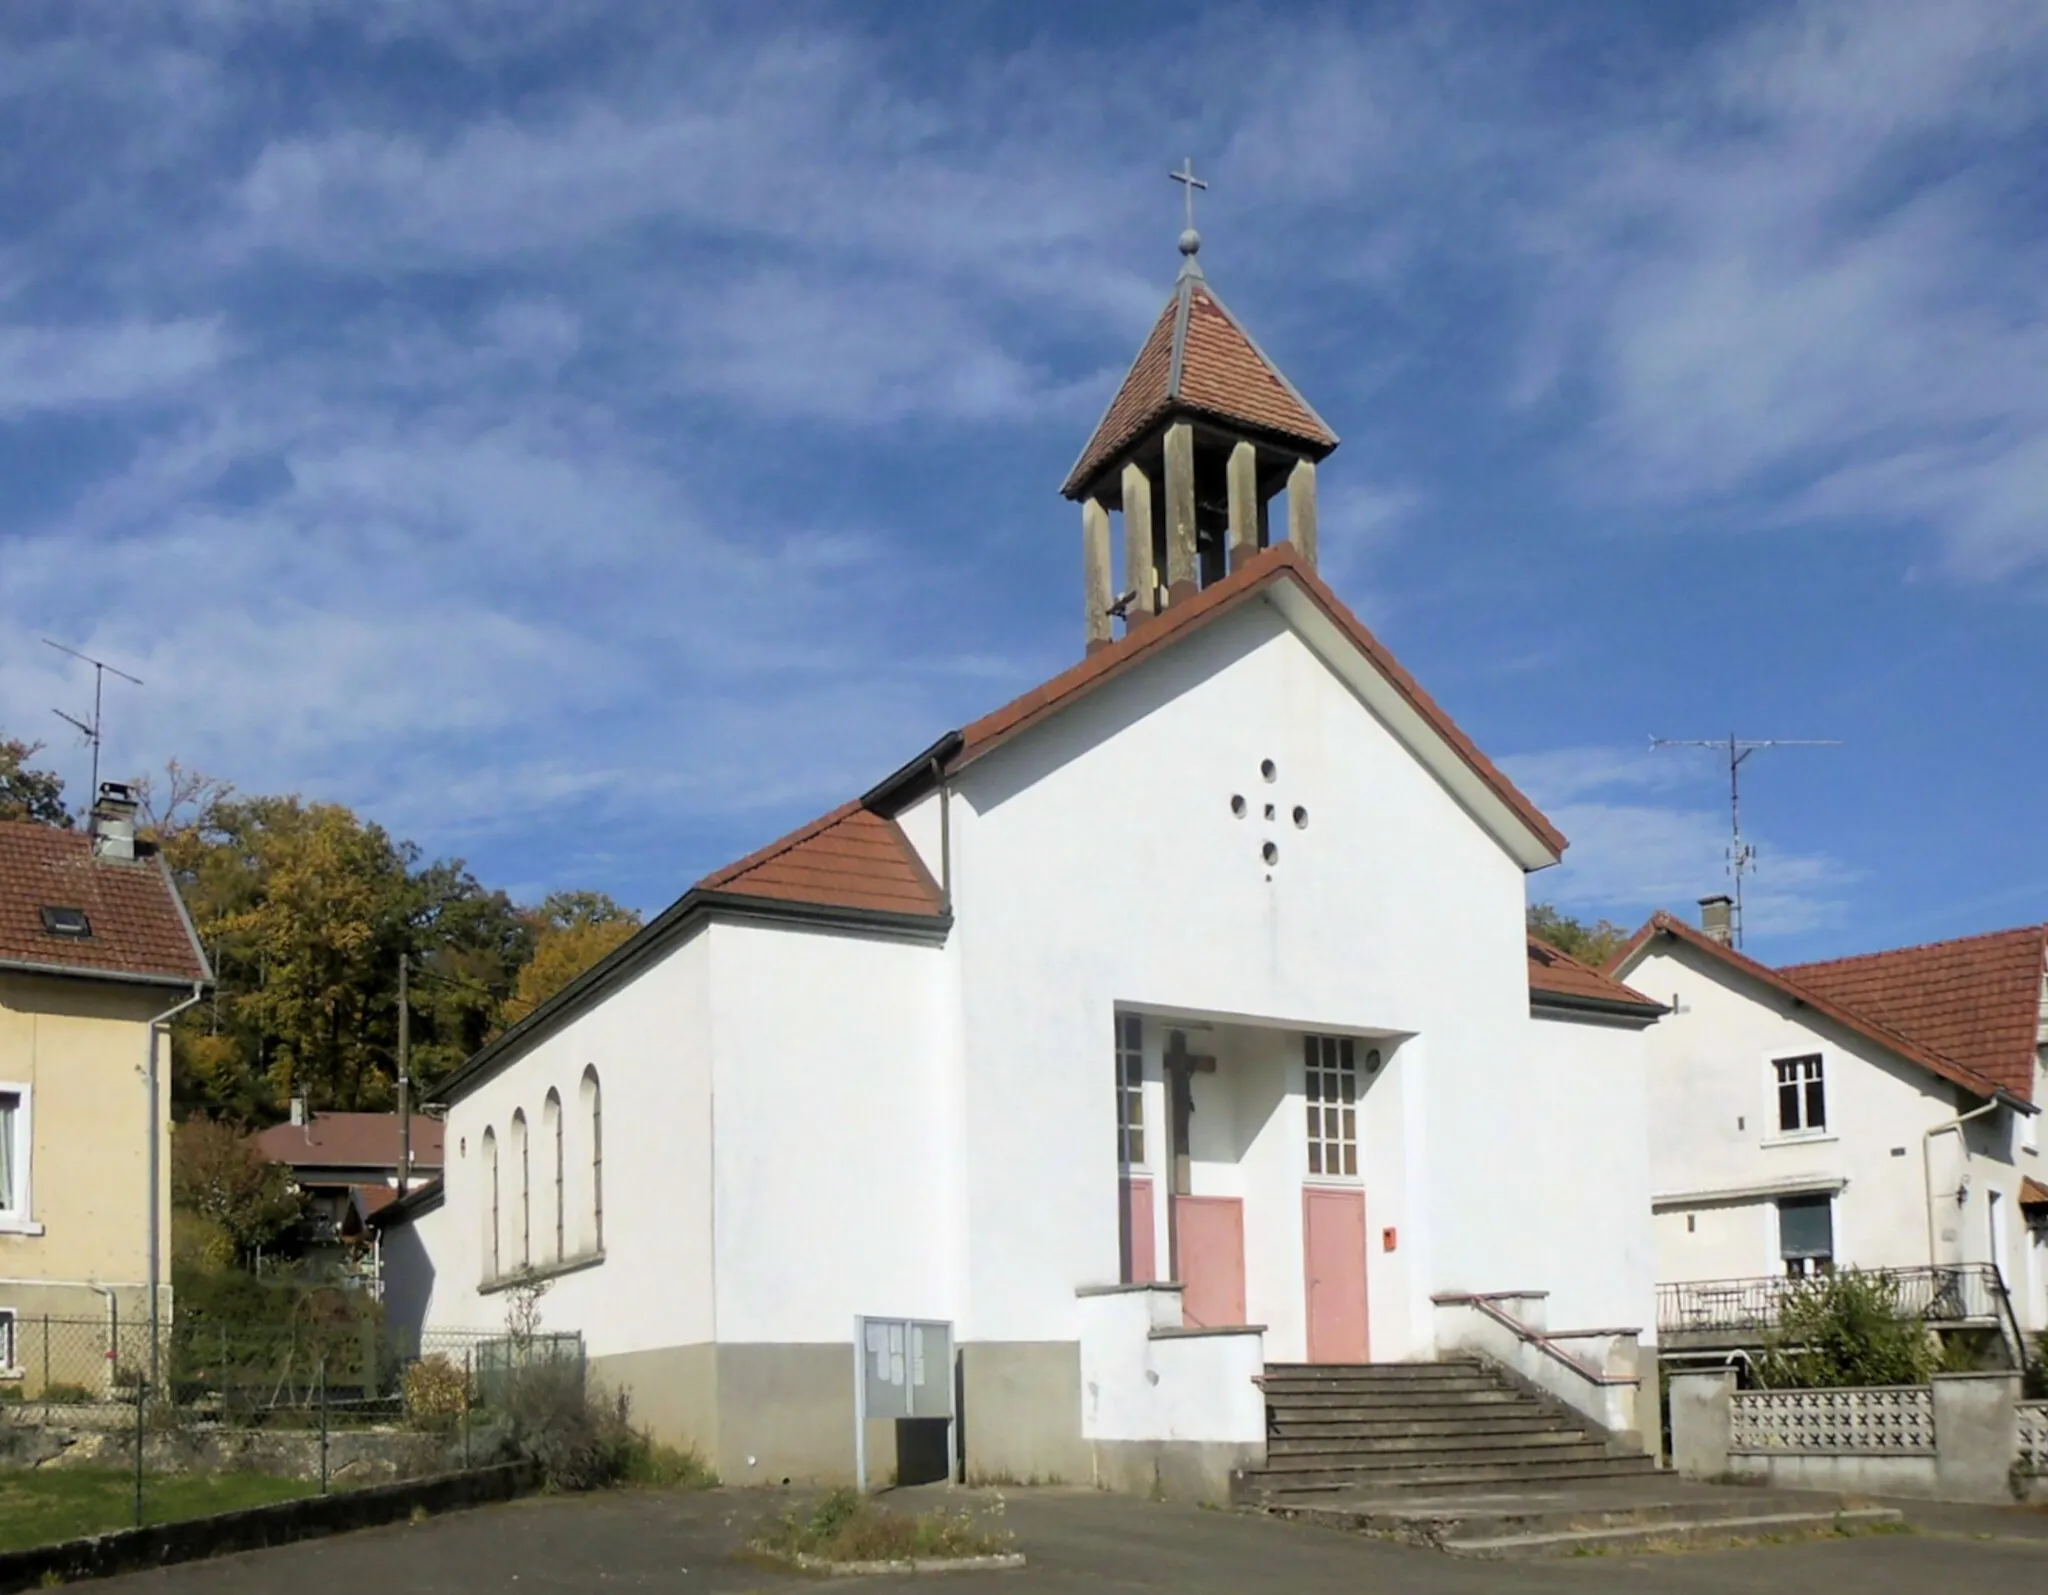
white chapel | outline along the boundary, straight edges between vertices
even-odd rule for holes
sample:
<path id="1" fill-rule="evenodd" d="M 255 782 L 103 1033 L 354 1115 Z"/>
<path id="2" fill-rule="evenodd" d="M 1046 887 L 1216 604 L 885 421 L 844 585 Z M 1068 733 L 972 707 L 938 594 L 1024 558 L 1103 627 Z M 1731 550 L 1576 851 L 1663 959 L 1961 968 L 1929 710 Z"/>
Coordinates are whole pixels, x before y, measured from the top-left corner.
<path id="1" fill-rule="evenodd" d="M 1656 1004 L 1527 937 L 1525 877 L 1558 861 L 1567 843 L 1317 575 L 1316 478 L 1339 440 L 1209 286 L 1189 233 L 1176 287 L 1063 488 L 1080 507 L 1083 629 L 1073 667 L 973 723 L 947 731 L 846 804 L 697 883 L 633 939 L 467 1063 L 446 1085 L 445 1181 L 394 1205 L 384 1226 L 390 1311 L 419 1325 L 489 1329 L 503 1323 L 508 1285 L 543 1278 L 545 1327 L 582 1331 L 596 1377 L 631 1390 L 635 1415 L 664 1439 L 694 1443 L 729 1483 L 848 1479 L 855 1468 L 856 1319 L 865 1314 L 950 1324 L 962 1475 L 1212 1494 L 1265 1456 L 1267 1373 L 1279 1365 L 1414 1362 L 1483 1349 L 1618 1433 L 1655 1426 L 1632 1420 L 1655 1297 L 1643 1041 Z M 897 1430 L 869 1424 L 868 1468 L 886 1478 Z"/>

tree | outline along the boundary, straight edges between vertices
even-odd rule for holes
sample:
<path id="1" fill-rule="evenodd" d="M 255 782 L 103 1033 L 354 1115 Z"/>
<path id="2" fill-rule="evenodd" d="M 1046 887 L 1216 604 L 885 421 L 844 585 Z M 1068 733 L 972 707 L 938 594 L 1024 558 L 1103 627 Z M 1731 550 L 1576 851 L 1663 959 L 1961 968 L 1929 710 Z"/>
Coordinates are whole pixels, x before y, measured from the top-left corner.
<path id="1" fill-rule="evenodd" d="M 64 781 L 57 773 L 33 767 L 30 762 L 43 750 L 44 743 L 0 737 L 0 821 L 30 821 L 59 828 L 71 828 L 74 822 L 63 801 Z"/>
<path id="2" fill-rule="evenodd" d="M 534 929 L 531 957 L 519 971 L 512 995 L 502 1011 L 504 1026 L 515 1024 L 637 933 L 642 923 L 638 914 L 597 892 L 566 892 L 551 895 L 531 917 Z"/>
<path id="3" fill-rule="evenodd" d="M 1602 966 L 1627 943 L 1631 935 L 1627 929 L 1603 918 L 1588 924 L 1548 904 L 1539 903 L 1530 906 L 1527 912 L 1527 925 L 1530 932 L 1579 961 L 1597 967 Z"/>
<path id="4" fill-rule="evenodd" d="M 230 1255 L 208 1259 L 218 1265 L 243 1260 L 262 1247 L 270 1246 L 299 1223 L 303 1209 L 282 1168 L 265 1161 L 237 1127 L 203 1119 L 178 1124 L 172 1137 L 171 1182 L 174 1211 L 192 1214 L 200 1223 L 201 1232 L 218 1234 Z"/>

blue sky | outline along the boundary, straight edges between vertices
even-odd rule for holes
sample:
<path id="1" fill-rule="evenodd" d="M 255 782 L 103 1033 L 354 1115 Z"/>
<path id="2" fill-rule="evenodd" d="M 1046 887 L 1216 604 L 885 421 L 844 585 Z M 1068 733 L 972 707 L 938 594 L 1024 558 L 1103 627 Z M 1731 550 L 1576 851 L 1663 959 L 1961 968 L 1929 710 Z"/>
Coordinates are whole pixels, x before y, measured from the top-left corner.
<path id="1" fill-rule="evenodd" d="M 1325 568 L 1342 594 L 1574 839 L 1569 865 L 1532 881 L 1534 894 L 1629 921 L 1720 888 L 1726 808 L 1711 755 L 1646 750 L 1649 735 L 1841 737 L 1841 749 L 1761 753 L 1750 767 L 1751 951 L 1794 959 L 2048 918 L 2048 691 L 2048 10 L 2027 0 L 1791 5 L 737 5 L 201 0 L 180 7 L 16 2 L 0 18 L 0 727 L 42 736 L 82 791 L 86 759 L 48 712 L 90 695 L 44 634 L 117 660 L 149 683 L 110 697 L 109 774 L 179 758 L 252 789 L 340 798 L 520 893 L 587 884 L 656 909 L 700 873 L 861 789 L 932 737 L 1069 664 L 1079 651 L 1077 517 L 1056 488 L 1172 283 L 1182 155 L 1213 180 L 1200 213 L 1210 280 L 1347 441 L 1324 470 Z"/>

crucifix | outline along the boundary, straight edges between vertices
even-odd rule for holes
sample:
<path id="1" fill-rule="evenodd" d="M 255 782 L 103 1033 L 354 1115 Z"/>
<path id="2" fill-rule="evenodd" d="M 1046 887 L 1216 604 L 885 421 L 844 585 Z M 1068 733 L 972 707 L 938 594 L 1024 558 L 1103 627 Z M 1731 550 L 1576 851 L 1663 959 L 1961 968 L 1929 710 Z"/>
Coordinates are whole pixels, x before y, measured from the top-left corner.
<path id="1" fill-rule="evenodd" d="M 1192 1055 L 1188 1050 L 1185 1032 L 1177 1029 L 1170 1031 L 1163 1062 L 1169 1103 L 1168 1126 L 1168 1276 L 1179 1280 L 1178 1226 L 1174 1199 L 1191 1195 L 1189 1144 L 1192 1113 L 1192 1075 L 1215 1072 L 1215 1057 Z"/>
<path id="2" fill-rule="evenodd" d="M 1183 184 L 1185 203 L 1185 226 L 1191 232 L 1194 228 L 1194 192 L 1198 189 L 1205 190 L 1209 186 L 1206 181 L 1196 177 L 1193 170 L 1191 157 L 1186 157 L 1180 170 L 1168 172 L 1170 179 Z"/>

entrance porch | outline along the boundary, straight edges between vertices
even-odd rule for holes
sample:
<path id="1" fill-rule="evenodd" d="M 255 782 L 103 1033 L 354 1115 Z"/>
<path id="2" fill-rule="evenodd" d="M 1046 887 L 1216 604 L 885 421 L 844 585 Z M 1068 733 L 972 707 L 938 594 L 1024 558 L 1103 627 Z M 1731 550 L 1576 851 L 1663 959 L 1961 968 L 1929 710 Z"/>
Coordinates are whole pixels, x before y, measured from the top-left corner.
<path id="1" fill-rule="evenodd" d="M 1124 1284 L 1179 1284 L 1181 1327 L 1191 1330 L 1263 1327 L 1267 1357 L 1286 1362 L 1362 1363 L 1373 1354 L 1377 1318 L 1397 1342 L 1406 1304 L 1397 1266 L 1400 1150 L 1394 1053 L 1402 1038 L 1396 1033 L 1317 1034 L 1279 1025 L 1124 1012 L 1117 1017 L 1120 1264 Z"/>

